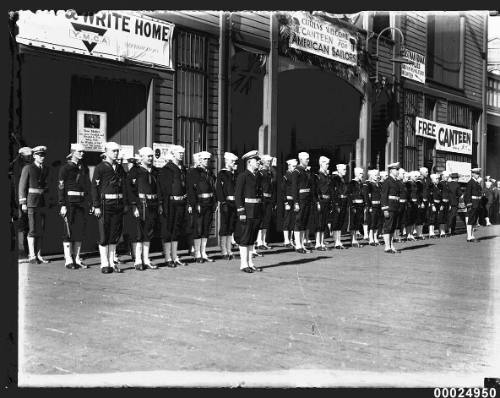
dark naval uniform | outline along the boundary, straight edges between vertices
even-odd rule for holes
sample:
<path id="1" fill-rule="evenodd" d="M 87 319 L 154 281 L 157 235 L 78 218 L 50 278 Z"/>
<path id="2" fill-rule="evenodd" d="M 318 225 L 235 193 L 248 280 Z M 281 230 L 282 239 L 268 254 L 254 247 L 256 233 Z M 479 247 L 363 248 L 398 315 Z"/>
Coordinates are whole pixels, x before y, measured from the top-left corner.
<path id="1" fill-rule="evenodd" d="M 61 206 L 66 206 L 67 210 L 63 228 L 63 242 L 82 242 L 85 229 L 87 208 L 86 210 L 86 203 L 91 203 L 90 194 L 90 181 L 88 173 L 81 163 L 76 164 L 70 160 L 59 169 L 58 198 L 58 204 Z"/>
<path id="2" fill-rule="evenodd" d="M 375 238 L 381 232 L 384 218 L 381 209 L 381 185 L 377 182 L 368 181 L 366 185 L 367 187 L 365 194 L 365 204 L 368 209 L 367 214 L 367 218 L 369 229 L 374 231 Z"/>
<path id="3" fill-rule="evenodd" d="M 455 233 L 457 213 L 458 209 L 459 200 L 462 195 L 462 192 L 459 183 L 456 181 L 449 181 L 448 184 L 448 195 L 449 203 L 448 222 L 448 226 L 451 234 Z"/>
<path id="4" fill-rule="evenodd" d="M 479 216 L 480 206 L 482 191 L 481 185 L 473 178 L 468 181 L 464 195 L 464 199 L 468 212 L 467 211 L 468 219 L 468 225 L 476 225 Z"/>
<path id="5" fill-rule="evenodd" d="M 252 246 L 256 241 L 261 222 L 262 212 L 262 195 L 261 176 L 259 172 L 253 173 L 247 169 L 238 175 L 235 188 L 235 200 L 238 218 L 234 235 L 236 241 L 239 245 L 246 246 Z"/>
<path id="6" fill-rule="evenodd" d="M 158 169 L 152 165 L 150 170 L 140 165 L 138 169 L 132 176 L 127 175 L 128 195 L 129 204 L 137 207 L 140 216 L 136 219 L 135 242 L 150 242 L 153 236 L 156 223 L 158 219 Z"/>
<path id="7" fill-rule="evenodd" d="M 350 211 L 350 232 L 363 231 L 362 227 L 363 221 L 365 203 L 363 193 L 362 186 L 362 182 L 354 179 L 349 182 L 347 188 L 347 192 L 348 200 Z"/>
<path id="8" fill-rule="evenodd" d="M 331 183 L 331 179 L 329 175 L 319 171 L 316 175 L 316 197 L 319 201 L 320 205 L 320 210 L 318 213 L 318 219 L 316 225 L 316 232 L 326 232 L 327 228 L 328 217 L 330 213 L 331 209 L 332 193 Z"/>
<path id="9" fill-rule="evenodd" d="M 19 156 L 11 165 L 11 177 L 13 180 L 13 184 L 14 198 L 16 209 L 19 215 L 17 221 L 17 225 L 18 231 L 23 232 L 23 246 L 26 253 L 27 253 L 28 248 L 26 239 L 29 232 L 29 222 L 27 213 L 21 211 L 19 200 L 19 185 L 20 177 L 22 170 L 26 165 L 31 164 L 31 162 L 25 160 Z"/>
<path id="10" fill-rule="evenodd" d="M 100 208 L 102 213 L 98 221 L 99 227 L 99 245 L 104 246 L 111 244 L 116 244 L 120 238 L 123 226 L 123 214 L 128 203 L 126 183 L 126 176 L 123 167 L 117 163 L 115 166 L 104 160 L 95 167 L 91 187 L 93 204 L 94 208 Z"/>
<path id="11" fill-rule="evenodd" d="M 442 194 L 440 189 L 437 184 L 432 183 L 429 190 L 430 194 L 429 195 L 429 217 L 428 219 L 429 225 L 433 225 L 437 228 L 439 228 L 439 221 L 438 216 L 442 200 Z"/>
<path id="12" fill-rule="evenodd" d="M 442 200 L 441 203 L 442 209 L 440 208 L 438 212 L 438 223 L 441 224 L 445 224 L 445 231 L 447 228 L 446 224 L 448 223 L 449 201 L 449 197 L 450 195 L 447 181 L 440 181 L 438 184 L 439 189 L 440 187 Z"/>
<path id="13" fill-rule="evenodd" d="M 47 182 L 49 171 L 47 166 L 43 165 L 39 168 L 34 162 L 23 167 L 19 183 L 19 205 L 27 204 L 28 209 L 29 237 L 41 237 L 44 231 L 46 214 L 47 210 L 46 205 L 45 195 L 47 191 Z"/>
<path id="14" fill-rule="evenodd" d="M 274 179 L 270 170 L 263 169 L 258 171 L 261 175 L 261 181 L 263 200 L 263 212 L 261 224 L 260 229 L 269 229 L 270 227 L 273 211 L 276 201 L 275 187 L 275 183 Z"/>
<path id="15" fill-rule="evenodd" d="M 332 175 L 332 193 L 333 197 L 332 203 L 333 207 L 332 228 L 333 231 L 338 231 L 342 230 L 347 212 L 348 209 L 347 204 L 347 185 L 344 180 L 339 174 L 334 172 Z"/>
<path id="16" fill-rule="evenodd" d="M 406 184 L 407 194 L 408 192 L 407 211 L 407 225 L 415 225 L 417 220 L 417 215 L 419 206 L 421 202 L 419 195 L 418 185 L 416 181 L 408 181 Z M 406 231 L 412 235 L 413 231 Z"/>
<path id="17" fill-rule="evenodd" d="M 396 179 L 399 187 L 399 207 L 397 219 L 397 224 L 396 229 L 399 229 L 402 233 L 407 224 L 408 195 L 406 184 L 400 179 Z"/>
<path id="18" fill-rule="evenodd" d="M 429 176 L 421 179 L 421 189 L 422 187 L 421 193 L 423 208 L 421 207 L 419 211 L 420 212 L 419 219 L 424 226 L 429 224 L 428 220 L 430 216 L 431 200 L 432 200 L 430 190 L 432 183 Z"/>
<path id="19" fill-rule="evenodd" d="M 214 177 L 210 171 L 202 167 L 195 167 L 190 169 L 187 175 L 187 193 L 188 203 L 191 207 L 194 215 L 194 239 L 208 238 L 213 217 L 213 213 L 216 202 L 214 195 Z M 198 204 L 200 206 L 200 210 L 198 213 Z"/>
<path id="20" fill-rule="evenodd" d="M 313 178 L 310 172 L 306 170 L 300 165 L 298 165 L 292 174 L 292 182 L 291 193 L 293 198 L 294 206 L 298 204 L 300 209 L 296 212 L 295 227 L 295 231 L 302 231 L 306 230 L 309 223 L 309 219 L 311 215 L 311 211 L 313 200 Z"/>
<path id="21" fill-rule="evenodd" d="M 295 213 L 293 209 L 292 182 L 292 172 L 286 171 L 282 178 L 281 197 L 281 202 L 283 205 L 284 212 L 282 229 L 285 231 L 293 231 L 295 223 Z"/>
<path id="22" fill-rule="evenodd" d="M 219 236 L 228 236 L 234 234 L 237 217 L 235 198 L 236 175 L 234 171 L 230 171 L 226 169 L 221 169 L 218 174 L 216 182 L 216 191 L 217 199 L 220 204 L 220 210 L 221 220 L 219 232 Z"/>
<path id="23" fill-rule="evenodd" d="M 399 197 L 400 193 L 399 191 L 400 187 L 396 180 L 392 177 L 388 176 L 386 180 L 382 183 L 381 192 L 381 211 L 388 211 L 389 216 L 384 218 L 383 230 L 384 234 L 393 234 L 397 226 L 397 214 L 399 210 Z"/>
<path id="24" fill-rule="evenodd" d="M 187 207 L 187 197 L 186 168 L 182 165 L 177 166 L 174 162 L 169 162 L 159 170 L 159 205 L 163 207 L 163 213 L 161 217 L 161 235 L 164 242 L 178 241 L 186 232 L 186 228 L 185 223 L 187 219 L 186 215 Z"/>

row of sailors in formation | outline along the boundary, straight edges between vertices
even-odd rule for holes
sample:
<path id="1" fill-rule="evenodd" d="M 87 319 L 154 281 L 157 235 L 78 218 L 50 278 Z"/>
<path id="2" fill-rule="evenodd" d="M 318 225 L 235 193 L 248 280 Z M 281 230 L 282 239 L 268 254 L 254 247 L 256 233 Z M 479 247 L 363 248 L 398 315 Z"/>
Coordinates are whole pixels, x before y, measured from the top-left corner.
<path id="1" fill-rule="evenodd" d="M 175 145 L 169 149 L 169 162 L 159 170 L 153 166 L 154 150 L 144 146 L 130 162 L 136 161 L 127 173 L 119 163 L 120 145 L 107 141 L 102 162 L 96 166 L 91 182 L 81 161 L 84 155 L 84 146 L 72 143 L 67 163 L 60 168 L 58 182 L 58 201 L 64 226 L 63 247 L 67 268 L 86 267 L 81 260 L 80 253 L 86 215 L 86 202 L 88 198 L 92 213 L 98 220 L 101 267 L 102 273 L 121 272 L 117 264 L 116 246 L 122 234 L 124 214 L 130 209 L 137 222 L 132 252 L 136 269 L 157 268 L 149 259 L 149 248 L 155 225 L 160 215 L 163 249 L 166 266 L 186 265 L 179 259 L 177 247 L 180 237 L 188 231 L 192 236 L 196 262 L 212 262 L 205 251 L 215 211 L 219 210 L 221 219 L 219 235 L 223 258 L 232 259 L 233 238 L 239 247 L 242 271 L 250 273 L 261 269 L 253 264 L 255 249 L 268 250 L 266 236 L 276 207 L 282 211 L 282 226 L 285 245 L 302 254 L 308 253 L 312 250 L 305 243 L 312 228 L 316 233 L 316 250 L 327 250 L 324 238 L 327 231 L 333 236 L 335 248 L 342 250 L 341 231 L 347 220 L 353 247 L 361 247 L 356 237 L 362 230 L 372 246 L 379 245 L 378 236 L 383 233 L 386 254 L 400 253 L 394 246 L 396 230 L 406 233 L 409 240 L 423 239 L 423 225 L 429 225 L 429 236 L 434 237 L 436 227 L 442 236 L 455 230 L 458 203 L 461 193 L 456 173 L 429 174 L 426 168 L 406 173 L 397 163 L 389 165 L 388 171 L 368 170 L 368 179 L 364 180 L 364 169 L 356 167 L 352 181 L 344 182 L 347 168 L 345 164 L 336 164 L 336 171 L 329 173 L 330 159 L 320 156 L 318 174 L 310 172 L 309 155 L 305 152 L 298 153 L 298 159 L 287 159 L 288 169 L 282 178 L 278 198 L 277 180 L 271 165 L 275 158 L 252 151 L 242 156 L 246 170 L 236 175 L 237 156 L 227 151 L 224 155 L 225 167 L 214 177 L 208 166 L 211 154 L 205 150 L 193 155 L 195 165 L 187 170 L 183 165 L 184 147 Z M 31 263 L 47 262 L 40 253 L 46 210 L 44 194 L 47 190 L 48 169 L 44 164 L 46 146 L 32 148 L 33 162 L 23 167 L 19 184 L 19 203 L 28 220 L 29 227 L 28 238 L 29 259 Z M 480 169 L 472 169 L 472 177 L 466 186 L 465 201 L 468 210 L 467 241 L 474 242 L 473 227 L 477 221 L 481 187 L 478 182 Z"/>

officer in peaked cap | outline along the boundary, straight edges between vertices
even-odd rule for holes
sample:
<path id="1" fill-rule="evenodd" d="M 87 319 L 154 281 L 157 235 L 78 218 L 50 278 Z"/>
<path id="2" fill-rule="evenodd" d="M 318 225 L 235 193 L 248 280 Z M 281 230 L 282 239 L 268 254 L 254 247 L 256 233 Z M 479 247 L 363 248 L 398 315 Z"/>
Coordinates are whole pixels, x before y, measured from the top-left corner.
<path id="1" fill-rule="evenodd" d="M 107 142 L 105 145 L 104 159 L 95 168 L 92 180 L 91 189 L 94 211 L 94 215 L 97 217 L 99 226 L 99 249 L 101 260 L 101 273 L 123 272 L 115 263 L 116 246 L 122 234 L 123 222 L 123 215 L 128 211 L 128 198 L 126 184 L 126 175 L 124 170 L 118 162 L 120 147 L 116 142 Z"/>
<path id="2" fill-rule="evenodd" d="M 82 162 L 85 150 L 84 145 L 74 142 L 71 146 L 71 153 L 67 156 L 68 160 L 59 170 L 58 185 L 58 202 L 60 206 L 60 214 L 63 220 L 63 246 L 66 268 L 70 269 L 83 268 L 88 268 L 82 261 L 80 255 L 86 221 L 86 204 L 91 202 L 90 195 L 90 180 L 88 171 L 84 166 Z"/>
<path id="3" fill-rule="evenodd" d="M 481 168 L 471 168 L 471 177 L 467 184 L 466 189 L 464 195 L 464 199 L 467 209 L 467 214 L 468 218 L 467 223 L 467 242 L 478 242 L 473 235 L 473 228 L 476 224 L 478 220 L 480 208 L 480 203 L 482 195 L 482 187 L 478 181 L 480 177 Z"/>
<path id="4" fill-rule="evenodd" d="M 346 164 L 336 164 L 336 170 L 332 174 L 332 207 L 333 205 L 332 214 L 332 224 L 333 236 L 335 243 L 334 245 L 335 249 L 343 249 L 345 248 L 341 242 L 341 231 L 348 211 L 347 194 L 347 185 L 344 180 L 346 173 Z"/>
<path id="5" fill-rule="evenodd" d="M 384 223 L 383 228 L 385 247 L 385 253 L 399 253 L 400 251 L 395 249 L 393 244 L 394 232 L 396 228 L 397 218 L 397 213 L 399 209 L 399 186 L 396 180 L 398 174 L 398 170 L 400 167 L 399 162 L 388 164 L 388 171 L 389 175 L 382 185 L 381 194 L 381 209 L 384 215 Z"/>
<path id="6" fill-rule="evenodd" d="M 262 216 L 262 197 L 261 176 L 258 172 L 260 157 L 258 151 L 253 150 L 246 153 L 242 158 L 245 164 L 245 171 L 239 174 L 236 181 L 235 192 L 235 201 L 238 217 L 234 234 L 235 240 L 239 245 L 240 257 L 241 262 L 240 266 L 240 270 L 247 273 L 250 273 L 263 270 L 254 266 L 251 250 L 256 240 Z"/>
<path id="7" fill-rule="evenodd" d="M 325 232 L 327 229 L 327 219 L 331 209 L 332 188 L 329 170 L 330 159 L 324 156 L 320 156 L 318 163 L 319 163 L 319 168 L 318 172 L 315 176 L 315 196 L 319 206 L 317 211 L 315 212 L 317 216 L 316 229 L 316 235 L 315 250 L 324 251 L 328 250 L 324 242 Z"/>
<path id="8" fill-rule="evenodd" d="M 190 169 L 187 175 L 188 214 L 189 213 L 194 215 L 194 243 L 196 263 L 212 262 L 215 261 L 207 256 L 206 247 L 216 205 L 216 201 L 214 196 L 215 190 L 215 179 L 212 173 L 208 167 L 208 162 L 211 157 L 210 153 L 206 151 L 202 151 L 197 154 L 197 166 Z"/>
<path id="9" fill-rule="evenodd" d="M 152 148 L 148 147 L 143 147 L 138 151 L 141 158 L 139 167 L 131 179 L 130 174 L 127 177 L 128 197 L 128 201 L 131 206 L 133 215 L 136 221 L 136 232 L 134 241 L 136 244 L 134 258 L 134 266 L 136 270 L 142 271 L 146 268 L 153 269 L 159 268 L 151 262 L 149 256 L 151 239 L 152 239 L 155 226 L 160 211 L 158 204 L 158 170 L 153 165 L 154 152 Z"/>
<path id="10" fill-rule="evenodd" d="M 33 163 L 25 165 L 22 170 L 19 185 L 19 201 L 22 211 L 28 214 L 29 230 L 27 240 L 29 252 L 29 262 L 33 264 L 38 263 L 49 263 L 41 255 L 42 237 L 44 233 L 44 229 L 46 213 L 46 207 L 45 194 L 47 190 L 47 182 L 49 170 L 45 164 L 45 157 L 47 149 L 45 146 L 37 146 L 32 149 Z"/>
<path id="11" fill-rule="evenodd" d="M 216 183 L 216 193 L 220 211 L 220 225 L 219 234 L 221 241 L 220 245 L 223 258 L 229 260 L 233 259 L 231 238 L 235 230 L 237 215 L 235 201 L 236 171 L 238 157 L 231 152 L 224 152 L 224 167 L 218 172 Z"/>
<path id="12" fill-rule="evenodd" d="M 282 178 L 281 189 L 281 203 L 283 207 L 283 218 L 282 227 L 284 238 L 284 246 L 288 248 L 294 248 L 291 242 L 293 238 L 293 233 L 295 221 L 295 213 L 293 210 L 293 198 L 291 189 L 292 187 L 292 174 L 298 164 L 297 159 L 289 159 L 286 161 L 287 165 L 287 170 Z"/>
<path id="13" fill-rule="evenodd" d="M 257 238 L 257 249 L 264 250 L 269 250 L 270 248 L 267 244 L 267 232 L 270 227 L 272 217 L 272 213 L 276 202 L 275 187 L 276 183 L 274 177 L 271 172 L 271 164 L 273 157 L 266 154 L 261 156 L 261 166 L 259 172 L 261 175 L 261 180 L 263 200 L 262 206 L 263 210 L 261 226 L 260 227 Z"/>
<path id="14" fill-rule="evenodd" d="M 181 261 L 178 255 L 178 244 L 179 240 L 186 231 L 185 224 L 186 220 L 187 200 L 186 169 L 183 163 L 185 152 L 185 148 L 179 145 L 176 145 L 170 148 L 170 161 L 163 166 L 160 170 L 159 179 L 160 206 L 163 210 L 161 220 L 161 233 L 165 263 L 167 267 L 174 268 L 178 266 L 185 266 L 188 264 Z"/>

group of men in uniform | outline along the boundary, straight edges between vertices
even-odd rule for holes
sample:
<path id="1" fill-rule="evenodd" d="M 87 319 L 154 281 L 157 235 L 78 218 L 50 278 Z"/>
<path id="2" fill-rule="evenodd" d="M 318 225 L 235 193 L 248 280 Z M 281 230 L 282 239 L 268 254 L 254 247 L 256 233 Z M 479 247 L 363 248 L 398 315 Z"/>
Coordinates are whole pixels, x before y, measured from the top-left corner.
<path id="1" fill-rule="evenodd" d="M 193 154 L 194 165 L 188 169 L 183 165 L 184 147 L 177 145 L 170 146 L 165 166 L 158 168 L 153 165 L 154 151 L 148 147 L 141 148 L 135 156 L 127 160 L 131 165 L 127 173 L 121 164 L 120 145 L 114 142 L 106 142 L 101 162 L 95 167 L 92 180 L 83 164 L 84 148 L 81 144 L 72 144 L 66 163 L 59 168 L 58 189 L 58 202 L 64 230 L 62 237 L 66 268 L 87 268 L 81 258 L 80 253 L 88 212 L 97 218 L 99 229 L 98 243 L 102 273 L 122 272 L 116 254 L 116 247 L 122 235 L 124 214 L 130 211 L 135 220 L 131 252 L 136 270 L 158 269 L 149 259 L 150 245 L 159 218 L 165 265 L 171 267 L 186 265 L 178 256 L 179 239 L 187 234 L 192 239 L 192 253 L 197 263 L 214 262 L 205 252 L 216 209 L 220 214 L 220 245 L 223 258 L 229 261 L 235 257 L 232 251 L 235 243 L 239 246 L 240 269 L 247 273 L 263 270 L 254 266 L 253 257 L 260 254 L 257 250 L 268 250 L 267 233 L 271 226 L 274 211 L 280 207 L 284 245 L 301 254 L 326 250 L 325 233 L 333 237 L 334 249 L 346 249 L 341 240 L 341 232 L 347 223 L 352 247 L 361 247 L 357 237 L 362 234 L 372 247 L 380 245 L 379 236 L 383 235 L 386 254 L 400 253 L 393 245 L 402 238 L 409 240 L 423 239 L 423 226 L 429 225 L 429 238 L 442 237 L 455 232 L 458 203 L 462 194 L 456 173 L 429 174 L 425 166 L 418 171 L 406 172 L 396 162 L 388 166 L 388 172 L 370 169 L 366 180 L 362 168 L 354 167 L 352 180 L 346 182 L 347 164 L 338 164 L 330 175 L 330 158 L 320 156 L 317 174 L 311 171 L 308 152 L 299 152 L 297 159 L 286 160 L 288 168 L 282 178 L 280 188 L 273 163 L 276 159 L 253 150 L 242 156 L 245 169 L 237 175 L 237 156 L 229 152 L 224 153 L 224 166 L 215 177 L 208 165 L 211 155 L 207 150 Z M 28 221 L 27 245 L 30 263 L 46 263 L 41 251 L 46 212 L 45 194 L 47 190 L 48 169 L 44 162 L 47 149 L 44 145 L 32 149 L 22 148 L 24 154 L 29 149 L 34 161 L 23 166 L 19 183 L 19 204 Z M 483 189 L 478 181 L 480 169 L 474 168 L 464 194 L 467 210 L 467 242 L 475 241 L 473 233 Z M 315 247 L 308 245 L 310 232 L 315 232 Z"/>

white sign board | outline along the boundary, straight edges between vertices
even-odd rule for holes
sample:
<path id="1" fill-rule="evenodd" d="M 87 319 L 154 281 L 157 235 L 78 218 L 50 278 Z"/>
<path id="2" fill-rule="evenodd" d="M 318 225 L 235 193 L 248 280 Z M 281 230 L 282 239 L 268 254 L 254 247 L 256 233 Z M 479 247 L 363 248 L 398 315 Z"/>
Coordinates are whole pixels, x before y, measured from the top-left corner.
<path id="1" fill-rule="evenodd" d="M 446 171 L 448 171 L 451 173 L 458 173 L 459 177 L 459 182 L 468 182 L 471 177 L 471 163 L 466 162 L 462 162 L 447 160 L 446 163 Z"/>
<path id="2" fill-rule="evenodd" d="M 172 36 L 174 25 L 167 22 L 161 21 L 144 16 L 132 11 L 117 11 L 107 10 L 99 11 L 92 15 L 79 15 L 73 10 L 40 10 L 35 12 L 29 11 L 19 11 L 19 19 L 17 23 L 19 30 L 16 40 L 20 43 L 54 50 L 122 61 L 131 61 L 166 68 L 172 69 Z"/>
<path id="3" fill-rule="evenodd" d="M 104 145 L 106 141 L 106 136 L 107 116 L 105 112 L 78 110 L 77 113 L 77 142 L 82 144 L 87 152 L 104 152 Z"/>
<path id="4" fill-rule="evenodd" d="M 436 122 L 418 117 L 416 117 L 416 135 L 436 140 L 436 150 L 472 155 L 472 130 Z"/>
<path id="5" fill-rule="evenodd" d="M 122 164 L 123 163 L 128 163 L 127 159 L 132 158 L 134 155 L 134 146 L 132 145 L 120 145 L 121 148 L 120 153 L 120 154 L 123 158 Z"/>
<path id="6" fill-rule="evenodd" d="M 406 78 L 425 84 L 426 74 L 425 76 L 426 67 L 425 56 L 419 53 L 409 50 L 405 48 L 402 54 L 407 58 L 414 62 L 411 64 L 401 64 L 401 75 Z"/>
<path id="7" fill-rule="evenodd" d="M 154 153 L 153 164 L 156 167 L 160 168 L 164 166 L 167 162 L 167 152 L 169 152 L 170 148 L 174 146 L 173 144 L 161 143 L 153 143 L 153 149 Z"/>
<path id="8" fill-rule="evenodd" d="M 347 30 L 327 22 L 311 15 L 305 12 L 291 12 L 292 22 L 289 42 L 289 47 L 314 54 L 353 66 L 357 65 L 357 38 Z"/>

